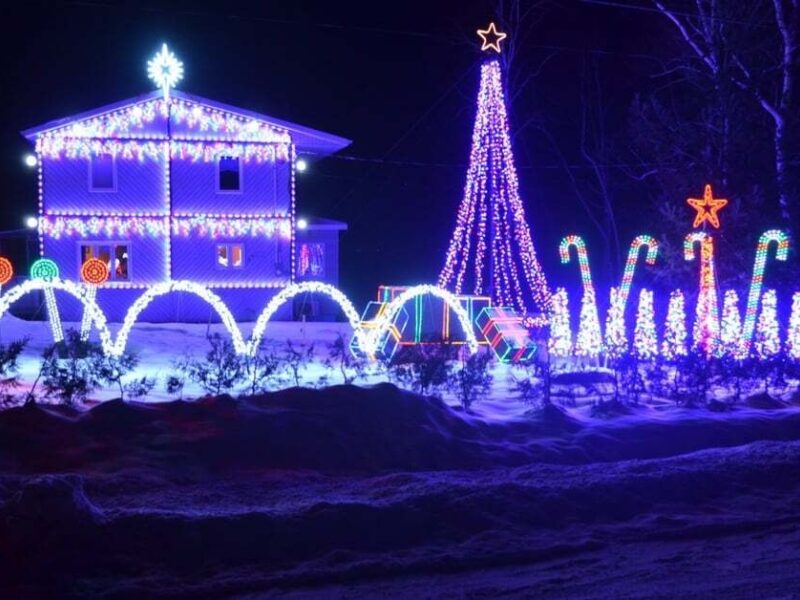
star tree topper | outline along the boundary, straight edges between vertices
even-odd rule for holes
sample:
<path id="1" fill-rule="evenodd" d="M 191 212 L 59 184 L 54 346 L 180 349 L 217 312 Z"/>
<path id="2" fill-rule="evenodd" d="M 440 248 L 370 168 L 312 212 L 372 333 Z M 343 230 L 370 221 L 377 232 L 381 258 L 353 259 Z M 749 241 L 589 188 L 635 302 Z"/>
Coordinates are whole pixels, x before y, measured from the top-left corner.
<path id="1" fill-rule="evenodd" d="M 704 191 L 704 195 L 702 199 L 688 198 L 686 202 L 697 211 L 693 224 L 693 228 L 698 228 L 707 220 L 714 228 L 718 229 L 721 225 L 717 212 L 728 204 L 728 200 L 715 198 L 713 197 L 711 185 L 707 184 Z"/>
<path id="2" fill-rule="evenodd" d="M 477 34 L 482 40 L 481 51 L 494 50 L 498 53 L 500 53 L 500 42 L 506 38 L 508 34 L 500 32 L 497 30 L 494 22 L 491 22 L 486 30 L 477 29 Z"/>
<path id="3" fill-rule="evenodd" d="M 147 64 L 148 70 L 148 76 L 156 85 L 162 89 L 165 98 L 169 98 L 169 89 L 174 87 L 183 77 L 183 64 L 168 48 L 167 44 L 164 43 L 160 52 L 155 55 Z"/>

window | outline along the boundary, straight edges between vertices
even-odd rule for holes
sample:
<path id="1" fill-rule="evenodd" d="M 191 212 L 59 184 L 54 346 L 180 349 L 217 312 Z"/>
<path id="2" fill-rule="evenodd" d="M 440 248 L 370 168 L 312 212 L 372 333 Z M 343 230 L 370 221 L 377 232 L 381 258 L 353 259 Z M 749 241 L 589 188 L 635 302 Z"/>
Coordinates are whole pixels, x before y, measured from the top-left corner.
<path id="1" fill-rule="evenodd" d="M 242 268 L 244 264 L 244 252 L 242 244 L 218 244 L 216 248 L 217 266 L 220 268 Z"/>
<path id="2" fill-rule="evenodd" d="M 90 167 L 89 171 L 90 181 L 90 191 L 116 191 L 116 168 L 114 156 L 110 154 L 102 154 L 100 155 L 92 155 L 90 159 Z"/>
<path id="3" fill-rule="evenodd" d="M 218 190 L 221 192 L 237 192 L 241 191 L 241 163 L 238 157 L 223 156 L 219 158 L 218 167 Z"/>
<path id="4" fill-rule="evenodd" d="M 297 270 L 297 277 L 312 277 L 314 278 L 323 277 L 325 273 L 325 257 L 324 244 L 320 243 L 301 243 L 298 251 Z"/>
<path id="5" fill-rule="evenodd" d="M 130 281 L 130 275 L 129 244 L 109 242 L 100 242 L 96 243 L 81 244 L 80 249 L 80 262 L 79 269 L 88 258 L 97 258 L 105 262 L 109 270 L 109 281 L 116 281 L 125 282 Z"/>

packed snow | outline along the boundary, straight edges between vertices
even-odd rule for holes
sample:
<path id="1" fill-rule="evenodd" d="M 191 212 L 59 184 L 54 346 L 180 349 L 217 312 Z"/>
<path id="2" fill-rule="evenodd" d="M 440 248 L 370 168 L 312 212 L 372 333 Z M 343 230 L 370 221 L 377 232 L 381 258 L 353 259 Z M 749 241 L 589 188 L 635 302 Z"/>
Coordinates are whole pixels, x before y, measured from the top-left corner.
<path id="1" fill-rule="evenodd" d="M 184 390 L 184 400 L 169 399 L 161 384 L 145 402 L 123 402 L 106 390 L 84 406 L 69 407 L 48 403 L 0 410 L 0 587 L 8 598 L 69 597 L 134 598 L 201 597 L 248 599 L 271 597 L 423 597 L 790 598 L 800 594 L 800 576 L 794 566 L 800 558 L 800 397 L 794 383 L 769 403 L 757 394 L 720 412 L 704 407 L 686 408 L 648 395 L 616 412 L 597 414 L 585 374 L 560 375 L 560 387 L 587 392 L 554 398 L 554 405 L 536 409 L 511 396 L 508 367 L 496 367 L 494 392 L 465 412 L 451 399 L 424 397 L 396 388 L 378 372 L 356 386 L 292 388 L 248 398 L 200 397 L 200 390 Z M 166 377 L 176 356 L 206 351 L 206 334 L 219 326 L 138 324 L 130 342 L 142 359 L 135 375 Z M 48 341 L 46 323 L 4 318 L 0 323 L 3 343 L 27 334 L 32 339 L 20 372 L 23 387 L 35 378 L 39 355 Z M 266 333 L 272 340 L 314 341 L 320 350 L 348 327 L 335 323 L 270 323 Z M 319 366 L 305 375 L 310 386 L 325 370 Z"/>

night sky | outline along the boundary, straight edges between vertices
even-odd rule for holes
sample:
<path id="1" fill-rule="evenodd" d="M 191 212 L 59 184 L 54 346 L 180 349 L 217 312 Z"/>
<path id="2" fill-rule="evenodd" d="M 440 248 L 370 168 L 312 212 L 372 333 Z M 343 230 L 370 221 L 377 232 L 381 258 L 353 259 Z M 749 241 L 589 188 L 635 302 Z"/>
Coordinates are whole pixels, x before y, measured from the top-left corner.
<path id="1" fill-rule="evenodd" d="M 152 90 L 145 63 L 165 41 L 185 64 L 186 74 L 178 89 L 348 137 L 354 143 L 336 156 L 318 162 L 298 180 L 298 215 L 341 219 L 350 227 L 342 237 L 341 287 L 358 302 L 368 299 L 380 283 L 403 284 L 434 281 L 441 267 L 462 192 L 482 56 L 475 31 L 496 17 L 495 3 L 474 1 L 400 2 L 144 2 L 28 2 L 2 9 L 2 134 L 3 229 L 16 229 L 35 208 L 35 174 L 21 162 L 29 148 L 19 130 Z M 584 208 L 574 199 L 572 182 L 588 168 L 577 156 L 581 74 L 590 65 L 609 98 L 605 114 L 607 128 L 622 128 L 631 98 L 648 83 L 659 62 L 655 54 L 673 41 L 656 14 L 576 1 L 521 3 L 526 15 L 518 31 L 509 31 L 517 46 L 509 68 L 510 113 L 521 186 L 536 247 L 546 270 L 558 280 L 557 242 L 565 233 L 582 233 L 591 244 L 597 233 Z M 642 230 L 642 219 L 627 210 L 636 200 L 619 198 L 625 242 Z"/>

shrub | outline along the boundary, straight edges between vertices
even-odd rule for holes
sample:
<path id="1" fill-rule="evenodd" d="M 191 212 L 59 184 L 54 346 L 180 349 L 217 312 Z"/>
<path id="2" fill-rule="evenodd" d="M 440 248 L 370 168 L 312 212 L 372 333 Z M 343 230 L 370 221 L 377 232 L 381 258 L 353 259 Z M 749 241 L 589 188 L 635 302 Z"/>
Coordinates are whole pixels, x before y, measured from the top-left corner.
<path id="1" fill-rule="evenodd" d="M 200 385 L 208 394 L 217 395 L 230 391 L 238 383 L 243 380 L 245 375 L 242 360 L 237 354 L 232 342 L 218 333 L 206 336 L 211 348 L 207 353 L 204 360 L 188 359 L 178 364 L 178 368 L 186 374 L 190 380 Z"/>
<path id="2" fill-rule="evenodd" d="M 45 349 L 39 374 L 29 395 L 29 400 L 33 400 L 36 384 L 41 379 L 47 396 L 56 396 L 64 403 L 70 405 L 77 401 L 82 401 L 104 381 L 95 367 L 97 359 L 102 356 L 102 350 L 99 345 L 92 342 L 81 340 L 79 332 L 71 328 L 65 332 L 65 341 L 50 346 Z"/>
<path id="3" fill-rule="evenodd" d="M 9 390 L 17 387 L 19 383 L 17 376 L 19 366 L 18 361 L 21 354 L 29 342 L 29 338 L 23 338 L 10 342 L 8 345 L 0 344 L 0 392 L 3 397 L 3 401 L 8 402 L 11 398 Z"/>
<path id="4" fill-rule="evenodd" d="M 298 388 L 301 384 L 301 374 L 313 360 L 314 344 L 306 345 L 302 344 L 296 345 L 291 342 L 293 341 L 287 339 L 282 357 L 282 361 L 294 384 Z"/>
<path id="5" fill-rule="evenodd" d="M 102 352 L 93 352 L 89 355 L 90 367 L 100 382 L 106 385 L 115 385 L 119 388 L 120 398 L 124 398 L 125 392 L 125 388 L 122 382 L 122 378 L 135 368 L 138 363 L 138 357 L 131 353 L 125 352 L 119 357 L 105 356 Z"/>
<path id="6" fill-rule="evenodd" d="M 435 394 L 448 385 L 453 370 L 450 361 L 454 356 L 454 350 L 452 346 L 445 343 L 439 344 L 421 344 L 403 348 L 392 361 L 389 366 L 390 376 L 403 387 L 424 395 Z"/>
<path id="7" fill-rule="evenodd" d="M 244 379 L 247 385 L 246 394 L 251 396 L 268 391 L 274 388 L 277 376 L 280 366 L 280 360 L 273 350 L 265 348 L 261 343 L 254 356 L 242 357 L 242 363 L 244 374 Z"/>
<path id="8" fill-rule="evenodd" d="M 131 400 L 146 397 L 154 388 L 156 384 L 156 379 L 151 377 L 144 376 L 139 379 L 135 379 L 124 385 L 124 390 L 128 399 Z"/>
<path id="9" fill-rule="evenodd" d="M 364 376 L 365 369 L 365 365 L 363 361 L 355 357 L 350 350 L 349 346 L 342 334 L 338 333 L 336 339 L 329 347 L 328 357 L 325 362 L 326 368 L 338 371 L 344 384 L 351 384 L 358 379 Z"/>
<path id="10" fill-rule="evenodd" d="M 490 368 L 493 357 L 492 351 L 483 350 L 471 355 L 465 349 L 461 355 L 461 368 L 453 374 L 452 385 L 462 406 L 468 410 L 474 401 L 490 392 L 493 378 Z"/>

